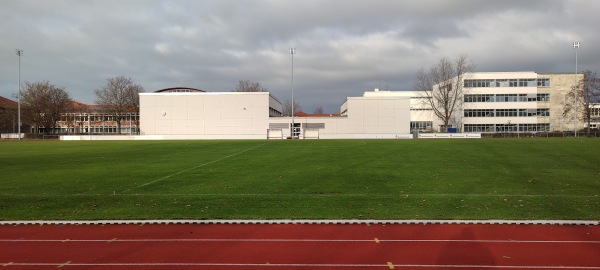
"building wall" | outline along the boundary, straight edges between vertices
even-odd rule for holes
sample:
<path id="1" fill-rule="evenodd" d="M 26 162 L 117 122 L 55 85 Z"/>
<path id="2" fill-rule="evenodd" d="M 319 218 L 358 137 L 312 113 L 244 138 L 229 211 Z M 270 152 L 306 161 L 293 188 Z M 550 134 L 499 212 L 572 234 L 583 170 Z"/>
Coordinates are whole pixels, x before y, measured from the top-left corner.
<path id="1" fill-rule="evenodd" d="M 410 133 L 410 97 L 386 96 L 381 97 L 348 97 L 345 103 L 341 106 L 341 110 L 346 112 L 342 116 L 332 117 L 295 117 L 294 122 L 301 125 L 301 135 L 305 134 L 307 126 L 310 130 L 310 124 L 321 126 L 322 123 L 322 128 L 318 128 L 318 133 L 320 138 L 396 138 Z M 289 127 L 291 123 L 291 117 L 273 117 L 269 119 L 271 126 Z M 290 136 L 290 130 L 286 129 L 282 131 L 284 137 Z"/>
<path id="2" fill-rule="evenodd" d="M 549 89 L 543 89 L 550 93 L 550 101 L 548 105 L 550 108 L 551 118 L 550 116 L 551 131 L 564 131 L 573 130 L 574 124 L 572 115 L 568 116 L 563 116 L 563 110 L 566 97 L 565 99 L 566 94 L 570 92 L 575 84 L 575 74 L 539 74 L 539 77 L 550 78 L 552 83 Z M 581 129 L 584 125 L 584 121 L 578 120 L 577 129 Z M 580 81 L 583 79 L 583 74 L 577 74 L 577 80 Z"/>
<path id="3" fill-rule="evenodd" d="M 427 99 L 427 95 L 420 91 L 381 91 L 377 89 L 373 91 L 364 92 L 364 97 L 396 97 L 409 98 L 410 100 L 409 106 L 410 110 L 409 125 L 411 126 L 410 130 L 414 129 L 425 130 L 432 130 L 435 126 L 436 122 L 439 126 L 440 121 L 436 121 L 433 112 Z"/>
<path id="4" fill-rule="evenodd" d="M 140 93 L 140 123 L 141 135 L 204 135 L 208 138 L 220 137 L 237 138 L 267 138 L 268 129 L 280 129 L 283 137 L 290 136 L 292 117 L 279 117 L 282 106 L 280 102 L 265 92 L 212 92 L 208 93 Z M 302 137 L 307 131 L 313 132 L 317 130 L 320 137 L 351 138 L 391 138 L 410 133 L 410 97 L 349 97 L 345 105 L 348 109 L 347 115 L 342 117 L 295 117 L 294 122 L 301 127 L 300 133 Z"/>
<path id="5" fill-rule="evenodd" d="M 224 134 L 231 135 L 242 135 L 251 136 L 256 135 L 266 137 L 268 127 L 270 96 L 268 92 L 213 92 L 209 93 L 140 93 L 140 123 L 141 135 L 220 135 Z"/>

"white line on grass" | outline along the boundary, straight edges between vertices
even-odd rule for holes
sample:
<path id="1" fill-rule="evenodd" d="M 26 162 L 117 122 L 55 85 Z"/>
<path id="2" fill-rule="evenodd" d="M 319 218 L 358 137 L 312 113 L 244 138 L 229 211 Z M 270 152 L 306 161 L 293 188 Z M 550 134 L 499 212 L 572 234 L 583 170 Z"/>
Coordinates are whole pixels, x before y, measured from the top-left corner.
<path id="1" fill-rule="evenodd" d="M 224 157 L 219 159 L 215 160 L 195 166 L 191 168 L 183 170 L 163 177 L 143 184 L 127 190 L 126 190 L 121 193 L 125 193 L 132 190 L 150 185 L 155 183 L 172 177 L 180 174 L 186 172 L 202 167 L 208 165 L 227 159 L 255 149 L 265 145 L 267 142 L 263 143 L 263 144 L 250 148 L 244 150 Z"/>
<path id="2" fill-rule="evenodd" d="M 291 193 L 213 193 L 122 193 L 112 194 L 111 192 L 110 196 L 165 196 L 169 197 L 174 196 L 191 196 L 196 197 L 200 196 L 217 197 L 310 197 L 360 197 L 383 198 L 398 198 L 405 199 L 413 197 L 421 198 L 422 197 L 433 197 L 466 198 L 470 197 L 509 198 L 600 198 L 600 195 L 549 194 L 437 194 L 415 193 L 389 194 L 344 193 L 342 194 L 313 194 Z M 72 196 L 85 197 L 98 197 L 107 196 L 107 193 L 77 193 L 73 194 L 0 194 L 0 196 L 11 197 L 68 197 Z M 136 188 L 132 188 L 122 192 L 127 192 Z M 166 179 L 166 177 L 159 179 L 161 180 Z M 192 170 L 188 168 L 186 171 Z"/>

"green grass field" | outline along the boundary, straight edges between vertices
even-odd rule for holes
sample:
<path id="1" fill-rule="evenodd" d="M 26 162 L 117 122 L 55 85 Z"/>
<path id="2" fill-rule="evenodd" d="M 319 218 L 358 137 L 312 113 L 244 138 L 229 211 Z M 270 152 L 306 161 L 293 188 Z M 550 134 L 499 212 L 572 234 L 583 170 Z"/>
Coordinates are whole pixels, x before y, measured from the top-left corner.
<path id="1" fill-rule="evenodd" d="M 321 140 L 247 141 L 44 141 L 0 142 L 0 220 L 161 219 L 563 219 L 600 220 L 600 139 L 498 139 L 458 140 Z"/>

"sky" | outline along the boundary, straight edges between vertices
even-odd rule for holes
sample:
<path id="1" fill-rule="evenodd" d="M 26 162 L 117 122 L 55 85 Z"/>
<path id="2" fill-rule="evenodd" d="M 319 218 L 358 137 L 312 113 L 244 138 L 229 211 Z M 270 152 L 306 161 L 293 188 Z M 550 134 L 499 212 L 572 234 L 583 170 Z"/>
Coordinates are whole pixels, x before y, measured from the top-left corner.
<path id="1" fill-rule="evenodd" d="M 292 72 L 294 100 L 300 104 L 305 112 L 311 113 L 316 107 L 323 107 L 326 113 L 338 113 L 346 97 L 359 96 L 376 88 L 383 90 L 413 90 L 417 71 L 422 68 L 427 69 L 444 57 L 451 59 L 465 53 L 481 72 L 533 71 L 570 73 L 575 72 L 575 51 L 571 46 L 575 40 L 582 44 L 577 51 L 577 70 L 600 71 L 600 15 L 600 0 L 402 0 L 307 0 L 299 1 L 277 0 L 52 0 L 1 0 L 0 5 L 0 96 L 16 100 L 19 78 L 19 59 L 14 50 L 23 49 L 21 60 L 21 82 L 47 81 L 66 90 L 75 101 L 92 104 L 96 101 L 94 90 L 104 86 L 108 78 L 122 75 L 131 78 L 148 92 L 171 87 L 191 87 L 213 92 L 232 91 L 241 79 L 259 83 L 281 102 L 292 97 Z M 289 52 L 290 47 L 297 49 L 293 57 Z"/>

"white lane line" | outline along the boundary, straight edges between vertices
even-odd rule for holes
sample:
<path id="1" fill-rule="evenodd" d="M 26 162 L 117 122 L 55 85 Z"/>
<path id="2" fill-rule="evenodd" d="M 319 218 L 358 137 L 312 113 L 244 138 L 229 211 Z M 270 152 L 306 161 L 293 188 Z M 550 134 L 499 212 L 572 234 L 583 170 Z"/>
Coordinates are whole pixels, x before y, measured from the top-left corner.
<path id="1" fill-rule="evenodd" d="M 198 165 L 188 169 L 182 170 L 177 172 L 160 178 L 143 184 L 127 190 L 126 190 L 121 193 L 125 193 L 132 190 L 150 185 L 155 183 L 172 177 L 180 174 L 186 172 L 202 167 L 208 165 L 227 159 L 255 149 L 265 145 L 267 142 L 264 143 L 254 147 L 249 148 L 239 152 L 226 156 L 222 158 L 205 163 Z"/>
<path id="2" fill-rule="evenodd" d="M 0 225 L 61 225 L 138 225 L 142 224 L 153 225 L 287 225 L 291 224 L 298 225 L 368 225 L 376 224 L 391 225 L 555 225 L 566 226 L 570 225 L 581 226 L 600 226 L 600 221 L 594 220 L 492 220 L 420 220 L 416 219 L 412 220 L 408 219 L 402 220 L 360 219 L 316 220 L 318 219 L 266 219 L 262 220 L 238 219 L 217 219 L 195 220 L 186 220 L 181 220 L 24 220 L 0 221 Z"/>
<path id="3" fill-rule="evenodd" d="M 126 266 L 131 267 L 141 267 L 146 266 L 165 267 L 169 266 L 174 267 L 192 266 L 197 267 L 267 267 L 271 268 L 278 267 L 293 267 L 316 268 L 375 268 L 389 267 L 389 263 L 381 264 L 321 264 L 299 263 L 283 263 L 279 264 L 269 263 L 69 263 L 68 266 L 73 267 L 73 266 L 118 267 Z M 600 269 L 600 266 L 563 266 L 541 265 L 454 265 L 432 264 L 394 264 L 394 267 L 403 268 L 462 268 L 485 269 L 592 269 Z M 14 263 L 9 266 L 54 266 L 59 267 L 64 264 L 50 263 Z"/>
<path id="4" fill-rule="evenodd" d="M 374 239 L 200 239 L 116 239 L 112 239 L 30 239 L 0 239 L 0 242 L 87 242 L 108 242 L 112 243 L 121 242 L 285 242 L 291 243 L 296 242 L 319 242 L 324 243 L 329 242 L 333 243 L 340 242 L 358 242 L 373 243 Z M 388 242 L 392 243 L 396 242 L 403 243 L 506 243 L 525 244 L 529 243 L 552 244 L 600 244 L 600 241 L 570 240 L 489 240 L 463 239 L 383 239 L 377 238 L 376 243 L 383 243 Z"/>

